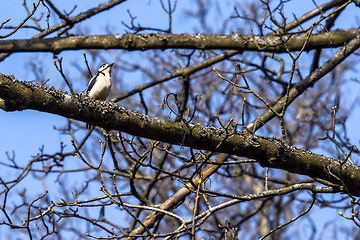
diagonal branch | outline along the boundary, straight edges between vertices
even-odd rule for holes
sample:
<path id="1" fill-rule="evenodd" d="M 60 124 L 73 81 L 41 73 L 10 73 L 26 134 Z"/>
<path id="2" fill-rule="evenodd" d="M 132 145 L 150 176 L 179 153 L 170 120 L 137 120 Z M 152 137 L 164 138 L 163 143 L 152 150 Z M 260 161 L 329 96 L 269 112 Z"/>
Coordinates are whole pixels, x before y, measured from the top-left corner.
<path id="1" fill-rule="evenodd" d="M 275 117 L 274 111 L 280 113 L 283 109 L 287 107 L 298 97 L 307 89 L 313 86 L 317 81 L 330 72 L 343 61 L 355 51 L 360 47 L 360 35 L 353 39 L 346 45 L 342 48 L 327 61 L 321 66 L 312 72 L 304 79 L 289 90 L 289 94 L 280 98 L 272 107 L 270 111 L 270 109 L 265 112 L 254 121 L 247 126 L 248 129 L 257 129 L 263 125 L 271 119 Z"/>
<path id="2" fill-rule="evenodd" d="M 217 156 L 216 160 L 220 163 L 226 160 L 230 154 L 256 159 L 261 165 L 285 170 L 293 173 L 306 175 L 310 177 L 326 180 L 338 185 L 341 191 L 355 195 L 360 196 L 360 170 L 358 166 L 345 164 L 338 160 L 326 157 L 301 149 L 291 147 L 276 139 L 257 136 L 238 132 L 226 133 L 225 129 L 179 123 L 168 121 L 138 113 L 134 111 L 128 110 L 111 102 L 93 101 L 82 95 L 70 96 L 62 92 L 40 87 L 26 82 L 13 81 L 6 76 L 0 75 L 0 108 L 6 111 L 33 109 L 56 114 L 71 118 L 96 124 L 108 129 L 117 129 L 138 136 L 195 148 L 225 153 Z M 360 38 L 356 37 L 330 59 L 291 90 L 290 98 L 291 102 L 300 94 L 339 64 L 360 46 Z M 174 208 L 179 199 L 183 199 L 191 192 L 192 184 L 180 190 L 161 205 L 161 209 L 170 210 Z M 202 172 L 202 179 L 193 179 L 195 185 L 201 180 L 203 181 L 222 165 L 208 165 Z M 162 213 L 154 212 L 143 221 L 150 229 L 156 221 L 162 217 Z M 137 227 L 131 234 L 137 235 L 143 233 L 143 227 Z M 265 121 L 273 117 L 273 115 L 262 119 Z M 284 105 L 280 102 L 280 106 Z"/>
<path id="3" fill-rule="evenodd" d="M 29 18 L 31 18 L 37 9 L 40 3 L 40 0 L 37 1 L 39 2 L 33 4 L 33 9 L 29 14 L 15 29 L 9 33 L 8 34 L 0 35 L 0 39 L 6 38 L 12 35 L 20 29 L 25 23 Z"/>
<path id="4" fill-rule="evenodd" d="M 61 29 L 63 29 L 67 30 L 71 28 L 77 23 L 85 20 L 97 14 L 110 9 L 113 7 L 126 1 L 127 0 L 112 0 L 105 3 L 103 3 L 97 6 L 79 14 L 73 17 L 69 17 L 64 21 L 32 37 L 32 39 L 41 39 Z M 8 54 L 1 54 L 0 57 L 0 61 L 2 61 L 12 53 L 12 51 L 5 52 L 1 51 L 0 52 L 6 53 Z"/>
<path id="5" fill-rule="evenodd" d="M 72 96 L 60 91 L 43 87 L 26 82 L 15 81 L 4 75 L 0 75 L 0 108 L 6 111 L 18 111 L 30 109 L 51 113 L 97 125 L 109 130 L 117 130 L 141 137 L 193 148 L 218 152 L 255 159 L 263 166 L 281 169 L 298 174 L 306 175 L 313 178 L 319 178 L 337 184 L 345 186 L 352 195 L 360 196 L 360 168 L 354 165 L 344 164 L 338 160 L 313 153 L 302 149 L 291 147 L 276 139 L 257 136 L 246 133 L 234 132 L 230 133 L 221 128 L 209 127 L 199 124 L 195 125 L 169 121 L 139 113 L 133 110 L 129 110 L 110 101 L 99 101 L 93 100 L 82 94 Z"/>

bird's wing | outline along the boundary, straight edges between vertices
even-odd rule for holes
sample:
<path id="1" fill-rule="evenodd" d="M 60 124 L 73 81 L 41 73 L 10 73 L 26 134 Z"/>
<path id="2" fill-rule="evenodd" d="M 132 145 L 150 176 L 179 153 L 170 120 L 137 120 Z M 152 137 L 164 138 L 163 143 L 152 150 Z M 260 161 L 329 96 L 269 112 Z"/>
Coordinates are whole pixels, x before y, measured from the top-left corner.
<path id="1" fill-rule="evenodd" d="M 93 76 L 90 81 L 86 91 L 86 94 L 88 94 L 94 85 L 96 81 L 96 79 L 98 75 L 99 74 L 97 74 Z"/>

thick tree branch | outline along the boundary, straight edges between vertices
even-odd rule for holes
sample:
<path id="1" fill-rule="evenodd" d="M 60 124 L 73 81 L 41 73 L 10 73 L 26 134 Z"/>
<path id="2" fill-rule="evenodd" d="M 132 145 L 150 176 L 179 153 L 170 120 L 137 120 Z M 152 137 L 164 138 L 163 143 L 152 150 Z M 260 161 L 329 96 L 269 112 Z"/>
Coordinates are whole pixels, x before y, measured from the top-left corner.
<path id="1" fill-rule="evenodd" d="M 345 164 L 338 160 L 313 153 L 302 149 L 291 147 L 276 139 L 257 136 L 219 128 L 168 121 L 129 110 L 110 101 L 95 101 L 82 94 L 72 96 L 60 91 L 43 87 L 26 82 L 15 81 L 4 75 L 0 75 L 0 108 L 6 111 L 18 111 L 30 109 L 51 113 L 97 125 L 109 130 L 117 130 L 141 137 L 199 149 L 225 153 L 255 159 L 263 166 L 281 169 L 294 173 L 322 179 L 340 185 L 340 189 L 346 193 L 347 189 L 353 195 L 360 196 L 360 168 L 354 165 Z"/>
<path id="2" fill-rule="evenodd" d="M 360 34 L 360 29 L 350 29 L 346 30 L 337 30 L 325 33 L 311 35 L 310 40 L 307 33 L 300 34 L 288 33 L 281 35 L 282 41 L 279 36 L 254 36 L 234 34 L 235 35 L 214 35 L 194 34 L 190 35 L 186 34 L 179 35 L 171 34 L 135 34 L 113 35 L 81 36 L 76 36 L 60 38 L 35 39 L 13 40 L 6 40 L 0 41 L 0 52 L 5 53 L 12 52 L 53 52 L 58 53 L 65 50 L 96 49 L 116 49 L 137 50 L 160 49 L 228 49 L 252 51 L 258 51 L 275 52 L 279 53 L 289 51 L 298 51 L 302 49 L 304 44 L 308 41 L 304 50 L 309 50 L 323 48 L 332 48 L 341 46 Z"/>

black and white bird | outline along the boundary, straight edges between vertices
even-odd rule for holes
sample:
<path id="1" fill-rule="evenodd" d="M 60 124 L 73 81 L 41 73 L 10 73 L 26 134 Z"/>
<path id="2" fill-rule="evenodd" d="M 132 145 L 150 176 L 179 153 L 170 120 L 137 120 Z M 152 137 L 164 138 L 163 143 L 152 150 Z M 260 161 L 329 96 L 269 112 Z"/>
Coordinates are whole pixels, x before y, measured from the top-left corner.
<path id="1" fill-rule="evenodd" d="M 114 63 L 110 64 L 102 64 L 99 69 L 96 75 L 93 76 L 90 81 L 88 85 L 87 89 L 85 93 L 91 98 L 95 99 L 96 100 L 104 100 L 109 96 L 111 89 L 111 69 L 114 64 Z M 86 128 L 89 129 L 91 128 L 91 125 L 87 124 L 86 123 Z"/>
<path id="2" fill-rule="evenodd" d="M 86 93 L 90 98 L 93 98 L 97 100 L 104 100 L 109 96 L 111 89 L 111 69 L 114 64 L 114 63 L 110 64 L 102 64 L 99 69 L 96 75 L 94 75 L 91 79 L 87 88 Z"/>

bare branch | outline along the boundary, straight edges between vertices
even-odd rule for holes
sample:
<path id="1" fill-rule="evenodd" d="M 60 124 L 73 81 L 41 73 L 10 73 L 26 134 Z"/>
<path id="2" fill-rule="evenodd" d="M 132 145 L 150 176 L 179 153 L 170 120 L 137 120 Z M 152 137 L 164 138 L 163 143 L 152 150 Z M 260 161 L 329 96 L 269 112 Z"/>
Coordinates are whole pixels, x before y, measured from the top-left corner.
<path id="1" fill-rule="evenodd" d="M 312 34 L 310 39 L 307 32 L 300 34 L 289 33 L 281 35 L 281 39 L 277 36 L 270 35 L 268 36 L 251 36 L 235 34 L 236 35 L 211 35 L 195 34 L 191 35 L 185 34 L 180 35 L 168 34 L 138 34 L 83 36 L 76 36 L 60 38 L 54 38 L 38 39 L 38 38 L 23 40 L 6 40 L 0 41 L 0 52 L 6 53 L 9 52 L 50 52 L 59 53 L 66 50 L 95 49 L 123 49 L 130 50 L 169 49 L 197 49 L 201 50 L 210 49 L 232 49 L 242 51 L 260 51 L 277 53 L 281 53 L 289 51 L 307 51 L 320 48 L 332 48 L 341 46 L 360 34 L 360 30 L 358 28 L 346 30 L 336 30 L 329 32 L 317 34 Z M 282 43 L 286 42 L 286 46 Z"/>

